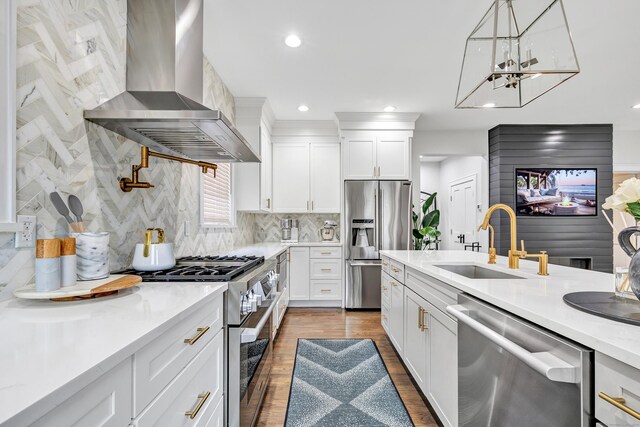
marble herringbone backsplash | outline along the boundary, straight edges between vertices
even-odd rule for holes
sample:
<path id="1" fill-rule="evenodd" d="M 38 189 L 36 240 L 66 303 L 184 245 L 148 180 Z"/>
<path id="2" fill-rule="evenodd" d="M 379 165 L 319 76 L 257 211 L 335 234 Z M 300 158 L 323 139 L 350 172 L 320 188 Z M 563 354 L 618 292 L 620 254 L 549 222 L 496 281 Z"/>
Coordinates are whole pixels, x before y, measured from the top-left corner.
<path id="1" fill-rule="evenodd" d="M 18 0 L 17 97 L 17 214 L 36 214 L 38 223 L 37 236 L 43 238 L 65 235 L 69 227 L 49 202 L 49 192 L 58 191 L 64 199 L 73 192 L 81 199 L 85 208 L 84 221 L 89 231 L 107 231 L 111 233 L 110 255 L 112 270 L 128 266 L 135 243 L 142 241 L 144 229 L 151 225 L 165 228 L 170 239 L 175 242 L 178 255 L 226 252 L 235 246 L 251 243 L 256 233 L 254 215 L 240 212 L 235 229 L 200 229 L 199 224 L 199 168 L 151 158 L 150 168 L 142 172 L 143 178 L 153 183 L 155 188 L 124 193 L 118 189 L 118 179 L 129 174 L 131 164 L 139 161 L 140 145 L 83 120 L 83 113 L 125 90 L 126 0 L 48 0 L 44 1 Z M 13 288 L 31 282 L 34 272 L 34 250 L 14 249 L 13 235 L 0 232 L 0 300 L 9 297 Z M 212 66 L 205 60 L 204 104 L 212 108 L 219 108 L 234 121 L 234 99 Z M 184 237 L 184 223 L 189 223 L 191 237 Z"/>
<path id="2" fill-rule="evenodd" d="M 316 242 L 321 240 L 318 230 L 322 227 L 325 220 L 332 220 L 340 223 L 340 214 L 255 214 L 255 231 L 254 238 L 255 242 L 268 241 L 272 242 L 281 240 L 281 232 L 280 223 L 281 219 L 290 218 L 299 220 L 299 240 L 305 242 Z"/>

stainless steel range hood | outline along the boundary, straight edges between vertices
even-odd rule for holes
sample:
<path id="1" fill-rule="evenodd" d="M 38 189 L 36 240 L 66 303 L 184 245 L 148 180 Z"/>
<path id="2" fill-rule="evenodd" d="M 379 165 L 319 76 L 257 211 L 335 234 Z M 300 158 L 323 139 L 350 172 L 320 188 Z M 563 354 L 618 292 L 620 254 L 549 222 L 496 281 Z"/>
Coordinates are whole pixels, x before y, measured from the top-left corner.
<path id="1" fill-rule="evenodd" d="M 86 119 L 144 145 L 165 153 L 218 162 L 260 162 L 260 157 L 248 142 L 219 110 L 212 110 L 202 105 L 203 87 L 203 0 L 127 0 L 127 48 L 126 91 L 92 110 L 85 111 L 84 115 Z"/>

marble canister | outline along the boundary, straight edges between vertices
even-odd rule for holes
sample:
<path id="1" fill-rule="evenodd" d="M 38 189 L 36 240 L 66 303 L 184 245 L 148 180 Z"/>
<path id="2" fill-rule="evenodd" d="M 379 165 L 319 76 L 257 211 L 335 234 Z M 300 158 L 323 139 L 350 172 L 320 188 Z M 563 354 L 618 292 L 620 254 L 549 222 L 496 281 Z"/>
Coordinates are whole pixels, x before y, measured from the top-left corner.
<path id="1" fill-rule="evenodd" d="M 47 292 L 54 291 L 60 288 L 61 281 L 60 260 L 60 243 L 59 239 L 38 239 L 36 243 L 35 278 L 35 289 L 39 292 Z"/>
<path id="2" fill-rule="evenodd" d="M 94 280 L 108 277 L 110 273 L 109 262 L 109 232 L 102 232 L 100 233 L 74 233 L 70 235 L 76 239 L 77 276 L 79 280 Z"/>
<path id="3" fill-rule="evenodd" d="M 77 267 L 76 244 L 76 239 L 72 237 L 68 238 L 61 238 L 60 241 L 61 250 L 60 254 L 61 274 L 61 287 L 67 287 L 76 285 L 77 277 Z"/>

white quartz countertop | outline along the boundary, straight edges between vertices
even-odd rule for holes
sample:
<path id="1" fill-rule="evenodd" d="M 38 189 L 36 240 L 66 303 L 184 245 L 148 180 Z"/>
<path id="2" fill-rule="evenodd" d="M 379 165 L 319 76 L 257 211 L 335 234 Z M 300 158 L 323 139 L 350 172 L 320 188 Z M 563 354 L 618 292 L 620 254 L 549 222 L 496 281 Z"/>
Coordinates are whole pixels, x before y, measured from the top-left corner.
<path id="1" fill-rule="evenodd" d="M 38 301 L 13 299 L 0 302 L 0 425 L 11 419 L 19 424 L 15 416 L 35 405 L 42 411 L 50 409 L 90 383 L 160 335 L 183 318 L 183 313 L 207 304 L 227 289 L 227 284 L 214 283 L 208 284 L 154 283 L 139 285 L 113 296 L 84 301 L 64 302 Z"/>
<path id="2" fill-rule="evenodd" d="M 564 294 L 580 291 L 601 291 L 612 292 L 614 288 L 614 275 L 553 265 L 549 265 L 549 277 L 537 276 L 538 266 L 536 261 L 520 261 L 520 270 L 509 270 L 507 257 L 498 257 L 497 265 L 493 266 L 487 264 L 488 254 L 463 251 L 434 251 L 429 253 L 417 251 L 381 251 L 383 255 L 450 285 L 460 290 L 584 345 L 640 369 L 640 327 L 610 320 L 583 312 L 568 306 L 562 299 Z M 469 279 L 437 267 L 438 264 L 471 264 L 502 271 L 509 274 L 520 276 L 522 280 L 488 279 Z"/>
<path id="3" fill-rule="evenodd" d="M 234 249 L 228 255 L 243 255 L 264 256 L 266 260 L 272 258 L 287 250 L 290 247 L 338 247 L 342 246 L 342 242 L 335 242 L 305 242 L 293 243 L 267 242 L 257 243 Z"/>

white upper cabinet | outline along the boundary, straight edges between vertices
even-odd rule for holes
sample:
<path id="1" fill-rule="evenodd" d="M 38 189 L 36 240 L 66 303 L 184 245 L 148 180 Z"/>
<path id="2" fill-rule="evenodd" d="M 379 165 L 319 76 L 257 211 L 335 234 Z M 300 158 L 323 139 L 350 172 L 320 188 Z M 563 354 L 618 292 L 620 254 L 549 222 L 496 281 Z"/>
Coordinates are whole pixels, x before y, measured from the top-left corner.
<path id="1" fill-rule="evenodd" d="M 377 179 L 410 179 L 410 141 L 409 137 L 401 135 L 381 135 L 376 138 Z"/>
<path id="2" fill-rule="evenodd" d="M 239 211 L 262 212 L 271 212 L 273 203 L 272 190 L 272 153 L 270 128 L 273 120 L 271 111 L 266 98 L 236 98 L 236 127 L 247 140 L 255 152 L 261 156 L 261 163 L 234 163 L 233 168 L 233 179 L 235 208 Z"/>
<path id="3" fill-rule="evenodd" d="M 340 192 L 341 188 L 340 181 L 340 145 L 336 143 L 315 143 L 310 145 L 310 167 L 311 187 L 310 191 L 311 203 L 311 211 L 319 213 L 334 213 L 340 211 Z"/>
<path id="4" fill-rule="evenodd" d="M 387 179 L 391 180 L 404 179 L 410 179 L 410 173 L 411 137 L 405 132 L 395 132 L 381 131 L 379 132 L 349 132 L 343 139 L 344 169 L 344 179 L 352 180 L 361 179 Z"/>
<path id="5" fill-rule="evenodd" d="M 261 154 L 262 162 L 260 172 L 260 210 L 268 212 L 271 212 L 273 208 L 272 183 L 272 148 L 271 137 L 265 122 L 261 127 Z"/>
<path id="6" fill-rule="evenodd" d="M 326 213 L 336 213 L 340 211 L 340 144 L 333 143 L 285 142 L 272 144 L 273 159 L 273 212 L 284 213 L 303 213 L 307 212 Z"/>
<path id="7" fill-rule="evenodd" d="M 300 143 L 277 143 L 272 145 L 273 159 L 273 211 L 284 213 L 300 213 L 310 211 L 310 175 L 309 154 L 310 150 L 309 143 L 302 142 Z"/>
<path id="8" fill-rule="evenodd" d="M 360 135 L 350 138 L 346 138 L 343 143 L 344 145 L 344 151 L 345 179 L 370 179 L 376 176 L 376 142 L 375 135 L 370 135 Z"/>
<path id="9" fill-rule="evenodd" d="M 415 124 L 420 114 L 414 113 L 336 113 L 338 120 L 342 144 L 343 162 L 343 180 L 364 180 L 369 179 L 392 180 L 411 180 L 411 146 Z"/>

